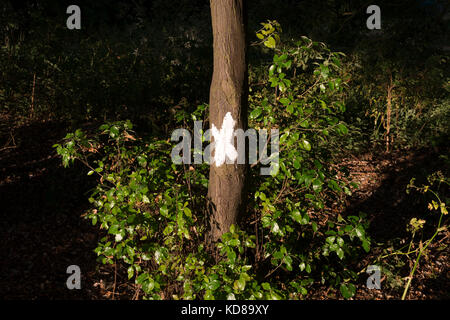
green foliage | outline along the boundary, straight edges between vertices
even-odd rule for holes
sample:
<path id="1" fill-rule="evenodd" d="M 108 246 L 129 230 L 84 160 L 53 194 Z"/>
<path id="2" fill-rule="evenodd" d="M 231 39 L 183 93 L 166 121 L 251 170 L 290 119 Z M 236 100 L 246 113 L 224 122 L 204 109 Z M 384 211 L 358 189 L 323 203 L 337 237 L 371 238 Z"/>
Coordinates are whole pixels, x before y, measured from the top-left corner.
<path id="1" fill-rule="evenodd" d="M 367 234 L 368 223 L 364 215 L 343 217 L 331 211 L 330 203 L 338 201 L 356 185 L 345 182 L 345 173 L 331 161 L 336 138 L 349 132 L 340 115 L 346 110 L 341 98 L 344 87 L 340 74 L 340 53 L 331 52 L 324 44 L 314 42 L 305 37 L 294 44 L 282 44 L 277 36 L 275 45 L 264 38 L 262 43 L 274 51 L 273 59 L 259 85 L 251 83 L 250 104 L 250 125 L 256 128 L 280 128 L 279 166 L 273 166 L 272 176 L 260 176 L 258 164 L 251 171 L 252 188 L 248 218 L 239 226 L 233 226 L 212 249 L 204 242 L 207 229 L 206 201 L 208 165 L 173 165 L 170 155 L 172 145 L 164 140 L 136 138 L 129 121 L 107 123 L 101 126 L 97 135 L 89 135 L 80 130 L 66 136 L 64 142 L 55 146 L 65 167 L 77 159 L 89 167 L 89 173 L 99 176 L 99 183 L 89 198 L 93 208 L 86 216 L 106 232 L 95 251 L 103 263 L 120 263 L 126 266 L 129 279 L 133 279 L 148 299 L 303 299 L 314 282 L 326 284 L 340 291 L 344 299 L 354 296 L 356 274 L 351 267 L 361 254 L 370 250 L 370 238 Z M 180 123 L 187 124 L 204 116 L 206 105 L 201 105 L 192 115 L 181 111 L 177 117 Z M 280 27 L 273 22 L 265 23 L 261 33 L 274 38 Z"/>
<path id="2" fill-rule="evenodd" d="M 171 143 L 161 140 L 156 140 L 146 143 L 134 137 L 131 123 L 127 121 L 110 123 L 101 126 L 98 135 L 89 138 L 80 130 L 66 136 L 64 144 L 55 146 L 65 166 L 76 158 L 80 160 L 90 168 L 88 175 L 95 174 L 99 176 L 99 183 L 88 199 L 94 207 L 87 215 L 94 225 L 98 224 L 101 229 L 107 230 L 107 234 L 101 240 L 95 251 L 104 263 L 113 263 L 120 261 L 128 265 L 127 269 L 129 279 L 135 278 L 136 283 L 140 286 L 148 298 L 159 298 L 160 290 L 177 277 L 185 282 L 185 291 L 190 277 L 195 275 L 203 262 L 196 256 L 182 258 L 185 250 L 196 248 L 203 231 L 202 215 L 194 215 L 192 211 L 202 204 L 207 185 L 204 167 L 193 171 L 186 168 L 179 170 L 170 160 Z M 198 255 L 202 254 L 200 245 Z M 195 190 L 195 195 L 190 194 Z"/>
<path id="3" fill-rule="evenodd" d="M 69 31 L 60 15 L 57 20 L 47 16 L 45 5 L 27 9 L 29 28 L 25 30 L 20 22 L 24 18 L 8 6 L 0 13 L 8 23 L 7 29 L 0 26 L 1 47 L 0 52 L 2 85 L 0 89 L 0 111 L 6 110 L 14 116 L 81 121 L 96 119 L 125 119 L 130 118 L 134 121 L 145 120 L 153 130 L 158 130 L 161 123 L 166 124 L 171 118 L 170 108 L 179 105 L 185 107 L 185 101 L 195 104 L 207 98 L 209 92 L 197 89 L 209 87 L 209 79 L 203 75 L 209 73 L 212 65 L 209 48 L 205 41 L 210 34 L 203 32 L 204 28 L 197 11 L 193 13 L 182 25 L 159 24 L 160 14 L 154 19 L 154 24 L 143 24 L 141 14 L 144 9 L 141 4 L 131 4 L 122 0 L 120 4 L 85 4 L 83 11 L 83 29 L 79 32 Z M 176 4 L 166 4 L 162 1 L 153 1 L 152 5 L 157 9 L 180 13 Z M 101 19 L 111 19 L 103 15 L 118 8 L 117 25 L 105 24 Z M 118 16 L 132 10 L 133 6 L 138 7 L 132 23 L 129 16 L 123 17 Z M 59 12 L 64 15 L 66 8 L 63 4 L 54 4 Z M 186 11 L 195 9 L 184 5 Z M 29 104 L 33 99 L 33 109 Z M 100 25 L 89 25 L 94 22 Z"/>
<path id="4" fill-rule="evenodd" d="M 420 186 L 416 185 L 416 179 L 412 178 L 408 184 L 406 192 L 410 193 L 413 189 L 425 195 L 432 195 L 428 203 L 428 208 L 432 214 L 436 212 L 439 214 L 437 225 L 431 237 L 427 240 L 423 240 L 424 236 L 423 230 L 427 221 L 416 217 L 412 218 L 405 229 L 412 235 L 405 251 L 406 246 L 390 251 L 394 252 L 377 257 L 385 266 L 383 269 L 390 279 L 390 286 L 404 286 L 402 300 L 404 300 L 411 285 L 415 272 L 419 265 L 420 258 L 427 254 L 427 249 L 436 237 L 441 233 L 447 230 L 446 220 L 442 219 L 448 214 L 448 208 L 450 201 L 448 194 L 450 183 L 450 179 L 444 175 L 440 170 L 427 176 L 427 183 Z M 413 265 L 409 272 L 405 285 L 394 275 L 391 269 L 398 269 L 406 265 Z M 417 244 L 415 240 L 417 234 L 421 233 L 421 239 Z M 431 221 L 434 217 L 430 217 Z"/>
<path id="5" fill-rule="evenodd" d="M 333 152 L 338 144 L 338 137 L 348 134 L 347 126 L 339 117 L 345 110 L 343 91 L 345 87 L 342 80 L 341 61 L 342 53 L 331 52 L 323 43 L 314 42 L 303 36 L 300 41 L 293 43 L 279 43 L 274 48 L 274 56 L 262 86 L 260 78 L 252 87 L 250 99 L 250 125 L 256 128 L 278 128 L 280 132 L 280 142 L 279 163 L 272 171 L 272 176 L 265 178 L 255 174 L 252 179 L 258 181 L 254 199 L 256 209 L 254 214 L 264 235 L 260 252 L 264 252 L 262 260 L 269 259 L 272 266 L 298 286 L 298 282 L 312 280 L 326 282 L 341 289 L 341 293 L 347 298 L 354 294 L 354 287 L 351 283 L 340 286 L 344 280 L 354 279 L 356 274 L 345 267 L 358 256 L 359 250 L 369 251 L 370 239 L 366 233 L 367 224 L 364 215 L 344 217 L 330 212 L 330 201 L 339 201 L 344 193 L 349 195 L 355 186 L 337 177 L 344 177 L 345 173 L 339 167 L 332 164 Z M 273 32 L 278 29 L 277 24 L 271 28 L 264 24 L 263 31 L 267 29 Z M 268 43 L 263 41 L 266 47 L 273 48 Z M 304 289 L 296 292 L 306 292 L 306 288 L 299 286 Z M 320 276 L 317 280 L 315 272 Z"/>
<path id="6" fill-rule="evenodd" d="M 361 148 L 361 143 L 374 146 L 385 145 L 389 149 L 408 147 L 438 146 L 445 145 L 448 139 L 450 113 L 449 115 L 449 54 L 424 49 L 425 43 L 418 42 L 414 48 L 400 46 L 394 55 L 392 52 L 391 39 L 381 39 L 375 43 L 369 40 L 361 41 L 353 54 L 344 62 L 343 67 L 351 84 L 346 98 L 349 111 L 347 118 L 352 127 L 352 136 L 354 148 Z M 418 56 L 410 56 L 412 51 L 422 53 Z"/>

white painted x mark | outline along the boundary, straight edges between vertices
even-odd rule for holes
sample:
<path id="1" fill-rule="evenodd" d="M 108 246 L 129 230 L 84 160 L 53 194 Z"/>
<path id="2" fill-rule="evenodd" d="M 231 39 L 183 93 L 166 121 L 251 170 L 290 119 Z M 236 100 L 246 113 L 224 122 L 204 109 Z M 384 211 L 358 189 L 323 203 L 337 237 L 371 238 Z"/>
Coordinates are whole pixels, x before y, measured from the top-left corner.
<path id="1" fill-rule="evenodd" d="M 226 158 L 234 162 L 237 159 L 238 155 L 237 151 L 234 146 L 233 142 L 235 121 L 232 117 L 230 112 L 227 112 L 223 120 L 221 129 L 219 130 L 212 123 L 212 134 L 214 138 L 215 145 L 214 148 L 215 152 L 214 159 L 215 165 L 218 167 L 225 163 Z"/>

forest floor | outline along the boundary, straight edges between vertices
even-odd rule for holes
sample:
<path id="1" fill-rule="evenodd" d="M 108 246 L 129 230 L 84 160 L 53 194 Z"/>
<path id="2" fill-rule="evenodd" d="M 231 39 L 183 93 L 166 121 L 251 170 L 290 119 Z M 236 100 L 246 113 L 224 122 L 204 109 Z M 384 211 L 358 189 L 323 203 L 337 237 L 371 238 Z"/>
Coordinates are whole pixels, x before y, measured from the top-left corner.
<path id="1" fill-rule="evenodd" d="M 95 186 L 95 180 L 87 175 L 85 169 L 77 165 L 69 169 L 64 169 L 52 146 L 66 134 L 68 124 L 57 122 L 31 122 L 19 125 L 7 115 L 1 114 L 0 122 L 0 299 L 136 299 L 134 287 L 127 279 L 126 271 L 111 265 L 103 266 L 96 262 L 96 255 L 93 251 L 103 234 L 87 220 L 81 217 L 89 205 L 87 198 L 90 189 Z M 386 153 L 374 152 L 346 159 L 342 164 L 348 166 L 352 177 L 361 187 L 347 200 L 343 214 L 365 212 L 371 221 L 370 232 L 374 245 L 370 253 L 360 264 L 362 270 L 380 255 L 382 249 L 397 248 L 409 241 L 405 228 L 411 217 L 426 217 L 430 215 L 427 208 L 416 205 L 414 201 L 418 194 L 406 195 L 406 186 L 412 177 L 422 177 L 443 165 L 435 152 L 423 152 L 406 151 Z M 449 299 L 450 278 L 449 231 L 445 230 L 437 237 L 420 263 L 415 275 L 407 299 Z M 366 289 L 367 274 L 361 272 L 355 299 L 400 299 L 405 278 L 410 270 L 412 260 L 401 266 L 402 261 L 383 260 L 383 268 L 389 269 L 389 265 L 396 265 L 396 271 L 382 274 L 381 290 Z M 68 290 L 66 284 L 68 265 L 79 265 L 82 275 L 82 290 Z M 318 286 L 311 291 L 311 299 L 337 299 L 339 295 Z"/>

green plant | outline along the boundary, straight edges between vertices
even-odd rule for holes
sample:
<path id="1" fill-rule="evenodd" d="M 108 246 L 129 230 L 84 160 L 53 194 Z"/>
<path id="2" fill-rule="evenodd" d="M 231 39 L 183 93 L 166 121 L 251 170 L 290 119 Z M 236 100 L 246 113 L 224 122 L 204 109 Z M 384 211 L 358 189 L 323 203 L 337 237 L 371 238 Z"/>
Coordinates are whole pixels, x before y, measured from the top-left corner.
<path id="1" fill-rule="evenodd" d="M 440 213 L 439 221 L 437 225 L 436 229 L 431 238 L 423 243 L 421 242 L 418 249 L 414 250 L 417 254 L 414 265 L 410 273 L 402 295 L 402 300 L 405 299 L 412 280 L 419 263 L 421 256 L 439 233 L 446 229 L 446 226 L 441 226 L 443 217 L 448 214 L 447 206 L 450 199 L 442 200 L 437 192 L 430 188 L 436 183 L 436 187 L 438 190 L 441 184 L 450 186 L 450 180 L 444 176 L 440 171 L 427 176 L 428 184 L 420 187 L 414 184 L 415 180 L 413 177 L 408 185 L 407 192 L 411 189 L 415 189 L 423 193 L 431 193 L 435 198 L 428 205 L 429 211 L 439 211 Z M 406 255 L 413 253 L 410 251 L 416 232 L 423 228 L 426 221 L 421 219 L 412 218 L 407 228 L 412 234 L 411 241 Z"/>
<path id="2" fill-rule="evenodd" d="M 332 150 L 340 143 L 335 141 L 339 135 L 345 135 L 348 129 L 339 116 L 346 108 L 340 100 L 343 87 L 339 72 L 341 54 L 331 52 L 324 44 L 314 42 L 304 36 L 300 42 L 282 45 L 275 33 L 280 31 L 275 21 L 264 25 L 266 33 L 262 40 L 266 47 L 275 52 L 264 78 L 257 81 L 263 85 L 252 85 L 250 97 L 250 125 L 256 128 L 280 128 L 280 142 L 279 165 L 274 163 L 271 177 L 259 175 L 259 164 L 255 164 L 250 173 L 251 185 L 248 212 L 239 226 L 232 226 L 213 249 L 209 249 L 205 240 L 207 228 L 207 165 L 176 165 L 171 162 L 170 151 L 173 146 L 165 140 L 137 138 L 129 121 L 112 122 L 101 126 L 98 134 L 90 135 L 79 130 L 67 135 L 64 142 L 55 146 L 65 167 L 77 159 L 89 167 L 89 173 L 98 176 L 99 182 L 89 199 L 94 208 L 85 216 L 107 232 L 95 251 L 103 263 L 120 263 L 126 267 L 129 279 L 135 279 L 136 289 L 144 291 L 144 297 L 150 299 L 304 299 L 313 283 L 327 284 L 341 291 L 342 297 L 351 298 L 355 292 L 353 281 L 357 276 L 352 267 L 362 252 L 369 252 L 371 239 L 367 234 L 368 223 L 364 215 L 343 217 L 332 212 L 330 205 L 350 193 L 355 184 L 345 182 L 345 171 L 332 164 Z M 202 104 L 192 115 L 181 111 L 177 117 L 179 122 L 189 126 L 189 121 L 201 118 L 207 106 Z"/>
<path id="3" fill-rule="evenodd" d="M 361 41 L 352 54 L 347 57 L 343 64 L 343 68 L 351 85 L 347 92 L 346 99 L 348 108 L 347 119 L 352 129 L 352 139 L 357 141 L 356 145 L 365 140 L 364 145 L 380 146 L 384 145 L 386 151 L 402 147 L 437 146 L 444 144 L 448 139 L 448 89 L 448 54 L 427 50 L 424 42 L 416 42 L 414 50 L 401 46 L 393 52 L 392 39 L 387 37 L 375 42 L 371 39 Z M 417 56 L 411 57 L 407 55 L 410 51 L 421 52 Z"/>
<path id="4" fill-rule="evenodd" d="M 339 288 L 346 298 L 354 295 L 354 286 L 344 283 L 355 277 L 354 273 L 344 266 L 343 260 L 350 261 L 358 256 L 359 248 L 369 252 L 370 239 L 366 234 L 367 224 L 364 215 L 345 217 L 328 213 L 327 203 L 341 199 L 343 194 L 349 194 L 356 185 L 344 183 L 345 171 L 331 164 L 334 157 L 333 153 L 341 147 L 339 137 L 348 134 L 347 126 L 339 117 L 345 110 L 343 89 L 345 85 L 342 79 L 340 58 L 344 54 L 332 52 L 322 43 L 315 42 L 305 37 L 293 43 L 282 42 L 280 38 L 281 28 L 275 21 L 267 21 L 257 35 L 260 44 L 274 51 L 273 60 L 267 67 L 268 72 L 262 75 L 252 74 L 250 101 L 250 126 L 256 128 L 278 128 L 280 132 L 280 143 L 279 162 L 272 164 L 272 176 L 264 178 L 255 174 L 252 179 L 257 181 L 252 204 L 255 208 L 252 218 L 259 239 L 255 258 L 262 263 L 269 260 L 271 265 L 265 277 L 277 273 L 291 280 L 291 285 L 298 292 L 306 294 L 305 284 L 315 282 L 314 271 L 318 272 L 320 281 L 329 283 Z M 297 274 L 301 276 L 289 278 L 289 274 Z M 329 220 L 324 222 L 323 216 Z"/>
<path id="5" fill-rule="evenodd" d="M 413 265 L 409 272 L 406 283 L 404 286 L 401 299 L 404 300 L 410 287 L 421 258 L 427 251 L 427 249 L 436 237 L 448 228 L 443 219 L 448 213 L 449 198 L 444 195 L 448 192 L 448 186 L 450 186 L 450 180 L 441 173 L 441 170 L 427 176 L 427 183 L 420 186 L 415 185 L 415 178 L 411 179 L 407 187 L 407 193 L 411 193 L 411 190 L 415 190 L 423 194 L 431 194 L 432 196 L 428 204 L 428 209 L 432 212 L 438 211 L 440 213 L 437 225 L 434 230 L 430 238 L 426 240 L 419 240 L 418 246 L 415 240 L 417 234 L 423 231 L 426 220 L 415 217 L 411 218 L 405 229 L 411 234 L 411 238 L 408 244 L 387 254 L 378 257 L 378 261 L 384 260 L 388 258 L 394 259 L 394 262 L 383 262 L 392 268 L 383 268 L 384 272 L 393 279 L 393 286 L 398 287 L 400 282 L 390 269 L 399 269 L 407 264 L 400 258 L 403 257 Z M 447 188 L 447 191 L 442 190 Z"/>

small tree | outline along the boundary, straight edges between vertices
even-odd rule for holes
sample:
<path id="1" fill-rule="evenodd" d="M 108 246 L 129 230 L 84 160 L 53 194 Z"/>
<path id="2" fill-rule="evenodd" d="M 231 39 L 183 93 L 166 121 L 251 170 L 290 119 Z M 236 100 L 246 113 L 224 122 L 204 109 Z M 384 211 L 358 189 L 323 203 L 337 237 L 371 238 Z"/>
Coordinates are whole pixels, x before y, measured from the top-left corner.
<path id="1" fill-rule="evenodd" d="M 210 92 L 210 124 L 220 129 L 225 116 L 229 111 L 235 122 L 234 130 L 240 128 L 245 130 L 247 125 L 247 108 L 248 90 L 246 52 L 244 0 L 211 0 L 211 11 L 213 35 L 214 68 Z M 209 210 L 211 214 L 211 223 L 210 240 L 215 243 L 223 233 L 228 232 L 231 225 L 237 223 L 239 213 L 242 208 L 246 168 L 244 164 L 225 164 L 218 166 L 212 162 L 210 167 L 208 196 L 209 200 Z"/>

